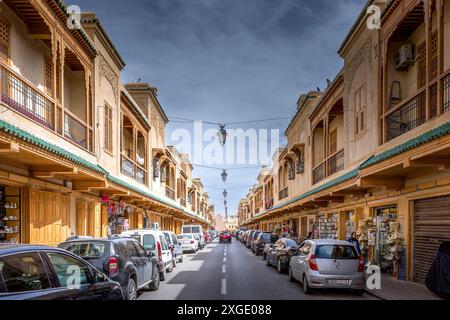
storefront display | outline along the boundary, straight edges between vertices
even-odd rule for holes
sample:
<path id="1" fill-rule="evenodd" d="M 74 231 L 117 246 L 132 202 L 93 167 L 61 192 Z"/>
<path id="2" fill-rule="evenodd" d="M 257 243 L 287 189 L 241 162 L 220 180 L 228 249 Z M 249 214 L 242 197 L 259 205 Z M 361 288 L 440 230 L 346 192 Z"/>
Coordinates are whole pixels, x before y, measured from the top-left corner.
<path id="1" fill-rule="evenodd" d="M 17 187 L 6 187 L 0 186 L 0 243 L 21 243 L 21 189 Z"/>
<path id="2" fill-rule="evenodd" d="M 350 239 L 353 232 L 356 232 L 355 224 L 355 220 L 356 216 L 353 210 L 345 213 L 346 218 L 345 225 L 345 240 Z"/>
<path id="3" fill-rule="evenodd" d="M 376 254 L 376 259 L 382 271 L 395 275 L 399 272 L 393 268 L 398 264 L 399 257 L 399 253 L 396 248 L 401 245 L 401 241 L 399 231 L 400 226 L 397 217 L 397 211 L 396 207 L 389 207 L 387 208 L 380 208 L 376 209 L 376 227 L 377 231 L 376 238 L 376 246 L 375 250 Z"/>
<path id="4" fill-rule="evenodd" d="M 333 214 L 328 217 L 322 216 L 318 217 L 319 227 L 318 226 L 319 231 L 318 238 L 321 239 L 337 239 L 339 238 L 338 231 L 339 215 L 337 214 Z"/>

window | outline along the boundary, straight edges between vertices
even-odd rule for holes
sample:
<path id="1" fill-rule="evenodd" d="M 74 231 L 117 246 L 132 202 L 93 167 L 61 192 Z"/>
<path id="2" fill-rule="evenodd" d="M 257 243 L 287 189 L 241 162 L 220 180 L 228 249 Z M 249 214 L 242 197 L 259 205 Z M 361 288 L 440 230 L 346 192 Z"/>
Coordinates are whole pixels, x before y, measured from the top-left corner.
<path id="1" fill-rule="evenodd" d="M 53 63 L 51 57 L 46 57 L 44 62 L 45 64 L 45 88 L 47 93 L 51 95 L 53 94 Z"/>
<path id="2" fill-rule="evenodd" d="M 147 255 L 146 252 L 146 251 L 140 244 L 135 242 L 135 244 L 134 242 L 136 248 L 139 255 L 139 256 L 144 257 Z"/>
<path id="3" fill-rule="evenodd" d="M 42 290 L 50 288 L 50 283 L 42 261 L 40 257 L 37 253 L 28 253 L 24 254 L 21 254 L 10 256 L 0 258 L 0 274 L 3 279 L 6 291 L 10 293 Z"/>
<path id="4" fill-rule="evenodd" d="M 315 251 L 316 258 L 321 259 L 357 259 L 358 255 L 354 247 L 345 245 L 318 245 Z"/>
<path id="5" fill-rule="evenodd" d="M 432 33 L 431 44 L 431 64 L 430 75 L 430 79 L 435 79 L 438 75 L 438 57 L 439 53 L 438 46 L 438 34 L 437 30 Z"/>
<path id="6" fill-rule="evenodd" d="M 418 47 L 417 52 L 417 67 L 418 65 L 417 73 L 417 77 L 418 89 L 419 89 L 423 88 L 426 84 L 426 70 L 427 60 L 426 47 L 426 43 L 424 42 Z"/>
<path id="7" fill-rule="evenodd" d="M 335 129 L 331 131 L 329 135 L 329 152 L 331 156 L 337 152 L 337 129 Z"/>
<path id="8" fill-rule="evenodd" d="M 143 236 L 143 245 L 145 250 L 148 251 L 154 251 L 156 247 L 155 244 L 155 239 L 153 235 L 147 234 Z"/>
<path id="9" fill-rule="evenodd" d="M 366 128 L 366 123 L 365 119 L 367 103 L 367 90 L 365 84 L 357 90 L 354 95 L 354 131 L 355 135 L 359 135 L 363 134 Z M 337 140 L 337 134 L 336 137 Z M 331 148 L 331 143 L 330 146 Z"/>
<path id="10" fill-rule="evenodd" d="M 163 251 L 168 250 L 167 242 L 166 241 L 164 236 L 160 235 L 160 241 L 162 248 Z"/>
<path id="11" fill-rule="evenodd" d="M 10 36 L 10 29 L 9 25 L 5 22 L 1 20 L 0 21 L 0 58 L 4 60 L 8 60 L 9 56 Z"/>
<path id="12" fill-rule="evenodd" d="M 104 145 L 105 151 L 112 153 L 113 151 L 113 125 L 112 127 L 113 122 L 113 118 L 112 109 L 109 105 L 105 104 L 105 121 L 104 128 L 105 132 L 104 133 L 104 140 L 105 138 Z"/>
<path id="13" fill-rule="evenodd" d="M 126 241 L 126 250 L 129 257 L 137 257 L 139 256 L 135 246 L 134 245 L 133 241 Z"/>
<path id="14" fill-rule="evenodd" d="M 47 253 L 48 256 L 51 262 L 56 274 L 59 281 L 60 287 L 67 287 L 77 285 L 85 285 L 90 283 L 90 273 L 89 269 L 86 265 L 79 261 L 69 256 L 57 253 Z"/>
<path id="15" fill-rule="evenodd" d="M 87 258 L 100 258 L 104 253 L 106 248 L 105 243 L 101 242 L 93 242 L 89 243 L 73 243 L 63 244 L 63 249 L 67 250 L 84 259 Z"/>

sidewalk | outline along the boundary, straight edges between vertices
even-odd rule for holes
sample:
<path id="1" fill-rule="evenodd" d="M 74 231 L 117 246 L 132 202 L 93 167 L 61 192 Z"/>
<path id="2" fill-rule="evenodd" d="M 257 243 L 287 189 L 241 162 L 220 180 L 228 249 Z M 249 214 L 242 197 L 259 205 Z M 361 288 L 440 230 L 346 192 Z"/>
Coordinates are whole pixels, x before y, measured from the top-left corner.
<path id="1" fill-rule="evenodd" d="M 443 300 L 443 299 L 427 289 L 424 285 L 417 283 L 395 279 L 386 274 L 382 274 L 381 279 L 381 290 L 368 290 L 366 287 L 366 292 L 379 298 L 385 300 Z"/>

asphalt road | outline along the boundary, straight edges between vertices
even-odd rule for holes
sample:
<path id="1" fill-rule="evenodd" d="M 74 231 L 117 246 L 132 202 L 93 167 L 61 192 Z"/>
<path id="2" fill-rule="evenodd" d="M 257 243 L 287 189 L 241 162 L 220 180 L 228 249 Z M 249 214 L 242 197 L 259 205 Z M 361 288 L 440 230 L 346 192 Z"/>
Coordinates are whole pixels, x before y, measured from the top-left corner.
<path id="1" fill-rule="evenodd" d="M 178 263 L 173 272 L 167 274 L 166 280 L 162 282 L 158 291 L 141 291 L 138 300 L 370 300 L 376 298 L 368 294 L 358 296 L 346 291 L 317 291 L 310 295 L 303 294 L 300 283 L 290 283 L 286 274 L 278 274 L 275 268 L 268 267 L 261 257 L 257 257 L 248 249 L 238 241 L 233 240 L 233 244 L 219 244 L 217 240 L 196 254 L 184 254 L 184 263 Z"/>

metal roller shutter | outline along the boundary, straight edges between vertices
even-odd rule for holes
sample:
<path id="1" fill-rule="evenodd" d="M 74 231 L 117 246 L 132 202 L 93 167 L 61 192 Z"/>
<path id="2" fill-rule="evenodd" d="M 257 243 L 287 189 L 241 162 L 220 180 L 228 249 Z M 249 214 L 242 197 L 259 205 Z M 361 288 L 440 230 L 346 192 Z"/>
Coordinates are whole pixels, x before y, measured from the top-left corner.
<path id="1" fill-rule="evenodd" d="M 414 246 L 413 250 L 414 258 L 414 281 L 424 284 L 426 276 L 441 243 L 445 241 L 450 241 L 450 196 L 431 198 L 418 200 L 414 202 Z"/>

